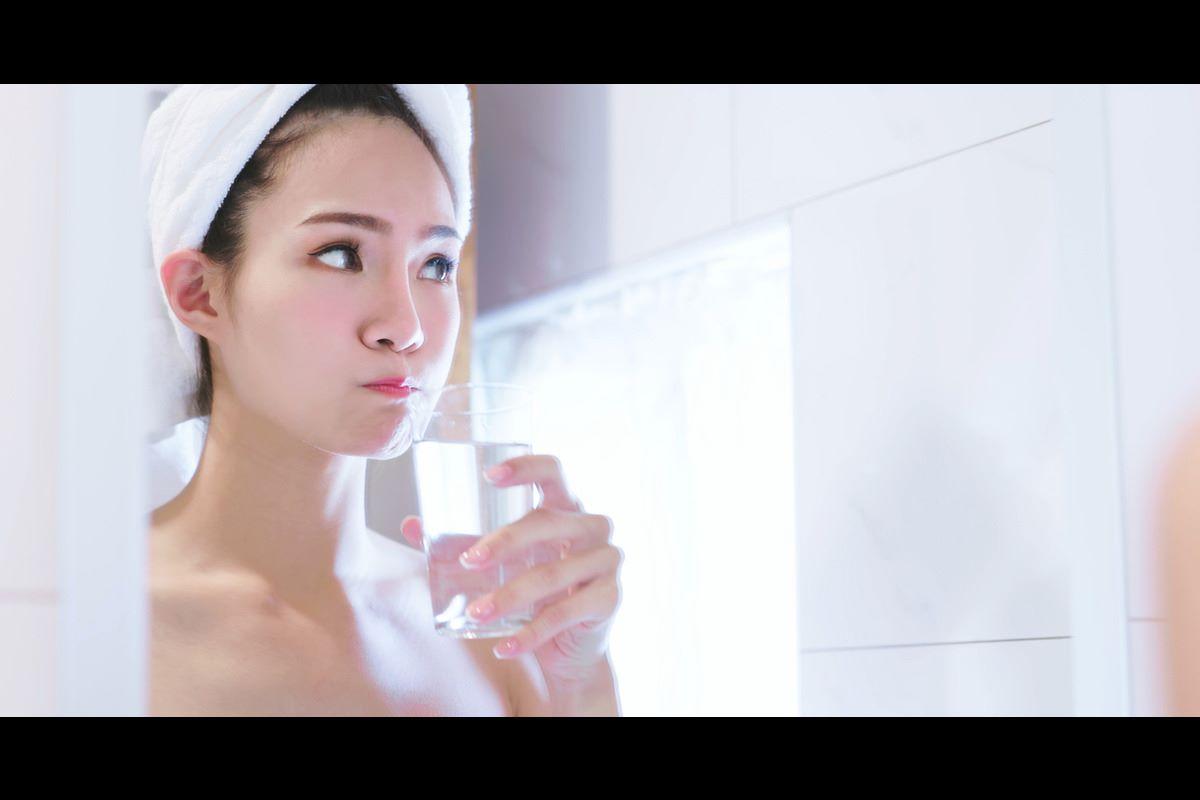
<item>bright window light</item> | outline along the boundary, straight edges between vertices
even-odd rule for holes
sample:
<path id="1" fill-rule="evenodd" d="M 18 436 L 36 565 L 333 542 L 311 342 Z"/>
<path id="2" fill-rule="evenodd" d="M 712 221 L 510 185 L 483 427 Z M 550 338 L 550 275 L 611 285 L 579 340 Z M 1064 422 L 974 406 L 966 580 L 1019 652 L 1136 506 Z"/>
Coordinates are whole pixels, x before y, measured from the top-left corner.
<path id="1" fill-rule="evenodd" d="M 735 232 L 647 263 L 620 266 L 598 281 L 480 318 L 476 324 L 474 379 L 529 385 L 537 397 L 534 451 L 559 456 L 572 488 L 589 512 L 606 514 L 614 520 L 614 542 L 626 553 L 622 573 L 623 598 L 610 641 L 624 715 L 793 715 L 798 713 L 798 662 L 793 495 L 793 450 L 789 243 L 786 224 L 773 222 L 750 231 Z"/>

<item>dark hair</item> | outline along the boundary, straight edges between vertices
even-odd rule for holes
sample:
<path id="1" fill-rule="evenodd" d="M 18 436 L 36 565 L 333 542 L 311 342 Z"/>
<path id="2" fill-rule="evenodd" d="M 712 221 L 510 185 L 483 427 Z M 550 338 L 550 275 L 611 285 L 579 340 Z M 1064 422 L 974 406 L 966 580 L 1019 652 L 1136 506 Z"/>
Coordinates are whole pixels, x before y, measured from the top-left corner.
<path id="1" fill-rule="evenodd" d="M 233 291 L 245 251 L 245 222 L 253 205 L 267 196 L 307 140 L 327 122 L 339 116 L 354 115 L 399 119 L 415 132 L 431 153 L 445 176 L 455 203 L 453 183 L 427 129 L 422 125 L 410 106 L 390 84 L 317 84 L 302 96 L 274 126 L 236 177 L 203 238 L 200 251 L 223 268 L 221 287 L 233 313 Z M 199 336 L 196 387 L 190 399 L 191 416 L 211 415 L 213 400 L 213 369 L 207 338 Z"/>

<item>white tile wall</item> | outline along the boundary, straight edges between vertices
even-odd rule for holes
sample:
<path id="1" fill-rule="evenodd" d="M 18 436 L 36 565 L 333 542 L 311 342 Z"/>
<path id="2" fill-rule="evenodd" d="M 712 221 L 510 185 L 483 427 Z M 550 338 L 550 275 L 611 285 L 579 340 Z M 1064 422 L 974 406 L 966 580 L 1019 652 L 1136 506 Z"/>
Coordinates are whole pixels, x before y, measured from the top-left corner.
<path id="1" fill-rule="evenodd" d="M 1168 714 L 1167 697 L 1167 685 L 1165 671 L 1165 623 L 1157 621 L 1135 621 L 1129 623 L 1130 670 L 1132 679 L 1132 713 L 1137 716 L 1162 716 Z"/>
<path id="2" fill-rule="evenodd" d="M 836 189 L 1009 133 L 1052 118 L 1052 86 L 1044 85 L 795 85 L 762 84 L 735 86 L 733 99 L 735 183 L 735 216 L 738 221 L 753 218 Z"/>
<path id="3" fill-rule="evenodd" d="M 801 709 L 806 716 L 900 715 L 1071 715 L 1071 654 L 1069 638 L 1044 640 L 903 647 L 802 654 L 801 666 Z"/>
<path id="4" fill-rule="evenodd" d="M 612 261 L 617 265 L 695 236 L 729 226 L 732 222 L 732 195 L 733 187 L 731 129 L 732 86 L 687 84 L 662 85 L 612 85 L 609 90 L 610 244 Z"/>
<path id="5" fill-rule="evenodd" d="M 0 271 L 0 372 L 8 377 L 0 408 L 0 714 L 139 713 L 144 689 L 144 546 L 137 434 L 143 431 L 143 331 L 138 324 L 138 274 L 132 261 L 145 241 L 144 208 L 137 181 L 137 157 L 145 122 L 145 95 L 137 85 L 0 85 L 0 103 L 19 124 L 0 126 L 0 234 L 12 267 Z M 105 346 L 126 358 L 95 358 L 98 331 Z M 96 393 L 97 385 L 118 390 Z"/>
<path id="6" fill-rule="evenodd" d="M 55 648 L 56 607 L 53 602 L 23 601 L 0 597 L 0 677 L 0 716 L 50 715 L 56 712 L 55 682 L 56 670 Z"/>
<path id="7" fill-rule="evenodd" d="M 1158 584 L 1154 501 L 1165 453 L 1187 417 L 1200 414 L 1200 360 L 1196 356 L 1196 342 L 1200 340 L 1200 316 L 1195 310 L 1200 293 L 1200 224 L 1200 86 L 1136 86 L 1108 86 L 1109 136 L 1119 384 L 1130 617 L 1140 618 L 1165 616 Z"/>
<path id="8" fill-rule="evenodd" d="M 23 124 L 0 124 L 0 233 L 5 245 L 5 266 L 0 271 L 0 372 L 6 385 L 0 400 L 0 579 L 0 590 L 47 590 L 55 586 L 54 472 L 56 465 L 57 427 L 56 423 L 57 365 L 53 357 L 58 340 L 57 275 L 54 261 L 57 142 L 47 131 L 55 131 L 61 93 L 52 87 L 29 85 L 0 85 L 0 104 Z"/>
<path id="9" fill-rule="evenodd" d="M 145 90 L 134 83 L 66 86 L 60 126 L 60 194 L 55 217 L 60 345 L 49 356 L 59 371 L 59 393 L 53 405 L 59 445 L 54 480 L 47 488 L 56 498 L 59 663 L 56 690 L 60 714 L 140 714 L 145 706 L 146 556 L 144 451 L 141 442 L 151 392 L 146 371 L 143 281 L 151 275 L 138 260 L 145 242 L 145 197 L 137 180 L 140 143 L 145 129 L 148 100 Z M 94 344 L 98 331 L 118 358 L 96 359 Z"/>
<path id="10" fill-rule="evenodd" d="M 59 319 L 57 302 L 56 225 L 58 143 L 56 139 L 62 94 L 60 86 L 4 85 L 0 87 L 0 107 L 21 123 L 0 125 L 0 238 L 6 245 L 5 266 L 0 272 L 0 375 L 4 376 L 4 389 L 0 397 L 0 715 L 41 715 L 55 712 L 55 653 L 57 566 L 55 494 L 58 436 L 57 416 Z"/>
<path id="11" fill-rule="evenodd" d="M 1067 556 L 1057 515 L 1064 464 L 1056 442 L 1059 411 L 1052 404 L 1055 230 L 1049 120 L 1055 115 L 1052 85 L 936 86 L 870 85 L 742 85 L 734 86 L 614 86 L 609 88 L 609 266 L 775 212 L 791 212 L 796 226 L 798 334 L 805 335 L 795 361 L 799 416 L 809 427 L 795 433 L 798 448 L 802 638 L 811 647 L 1069 635 Z M 1192 306 L 1200 291 L 1194 257 L 1200 250 L 1200 95 L 1196 86 L 1107 86 L 1122 460 L 1130 617 L 1139 620 L 1163 616 L 1154 573 L 1152 493 L 1162 450 L 1182 418 L 1200 405 L 1200 372 L 1189 349 L 1200 333 Z M 1154 622 L 1134 622 L 1130 631 L 1134 711 L 1156 708 L 1145 643 L 1160 630 Z M 902 695 L 936 704 L 917 673 L 906 684 L 902 669 L 893 683 Z M 1025 687 L 1056 686 L 1067 704 L 1072 690 L 1055 677 Z M 852 656 L 821 653 L 804 657 L 810 666 Z M 994 706 L 1002 712 L 1035 706 L 1020 698 Z M 804 684 L 819 691 L 818 670 Z"/>
<path id="12" fill-rule="evenodd" d="M 1054 151 L 1055 205 L 1059 237 L 1058 284 L 1062 303 L 1058 329 L 1062 349 L 1070 354 L 1061 365 L 1060 397 L 1070 413 L 1064 415 L 1063 444 L 1068 465 L 1063 474 L 1064 495 L 1062 510 L 1072 557 L 1071 584 L 1073 691 L 1077 715 L 1125 715 L 1130 714 L 1124 537 L 1121 521 L 1117 391 L 1110 248 L 1108 179 L 1103 86 L 1061 85 L 1055 89 Z"/>
<path id="13" fill-rule="evenodd" d="M 1069 572 L 1063 530 L 1056 517 L 1061 502 L 1060 410 L 1055 396 L 1054 293 L 1055 240 L 1049 126 L 1042 126 L 801 207 L 793 215 L 798 564 L 802 648 L 819 648 L 1069 635 Z"/>

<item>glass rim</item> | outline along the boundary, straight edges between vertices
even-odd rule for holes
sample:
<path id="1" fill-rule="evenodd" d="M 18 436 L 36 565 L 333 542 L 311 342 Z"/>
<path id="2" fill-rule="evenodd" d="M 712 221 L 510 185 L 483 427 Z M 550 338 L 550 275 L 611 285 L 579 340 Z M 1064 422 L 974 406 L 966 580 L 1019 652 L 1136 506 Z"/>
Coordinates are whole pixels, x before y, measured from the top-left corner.
<path id="1" fill-rule="evenodd" d="M 533 393 L 529 387 L 505 382 L 481 381 L 469 381 L 465 383 L 447 384 L 438 391 L 437 397 L 439 401 L 446 390 L 451 389 L 457 390 L 461 389 L 493 387 L 518 390 L 526 395 L 527 401 L 525 405 L 512 405 L 499 408 L 475 411 L 456 411 L 446 412 L 434 410 L 429 412 L 429 417 L 452 416 L 462 416 L 492 414 L 500 413 L 530 407 L 532 403 Z"/>

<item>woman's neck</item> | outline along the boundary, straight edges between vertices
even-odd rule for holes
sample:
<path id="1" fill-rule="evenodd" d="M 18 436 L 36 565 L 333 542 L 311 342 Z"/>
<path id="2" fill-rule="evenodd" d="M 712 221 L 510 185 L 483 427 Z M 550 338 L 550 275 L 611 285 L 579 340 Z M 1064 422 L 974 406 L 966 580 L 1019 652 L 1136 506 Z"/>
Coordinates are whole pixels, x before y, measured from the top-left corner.
<path id="1" fill-rule="evenodd" d="M 252 572 L 282 592 L 291 593 L 365 578 L 372 561 L 370 540 L 365 523 L 365 458 L 330 454 L 297 440 L 261 417 L 213 414 L 195 476 L 177 497 L 155 512 L 153 522 L 171 541 L 156 544 L 170 550 L 173 563 L 195 571 L 244 570 Z"/>

